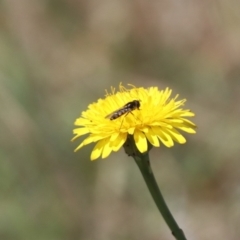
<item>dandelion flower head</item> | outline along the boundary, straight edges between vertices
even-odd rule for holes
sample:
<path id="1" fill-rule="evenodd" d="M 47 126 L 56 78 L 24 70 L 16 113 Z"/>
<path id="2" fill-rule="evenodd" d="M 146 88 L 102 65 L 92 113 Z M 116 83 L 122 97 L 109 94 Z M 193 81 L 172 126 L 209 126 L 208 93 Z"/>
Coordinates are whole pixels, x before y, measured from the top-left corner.
<path id="1" fill-rule="evenodd" d="M 117 152 L 127 140 L 128 135 L 132 135 L 137 148 L 142 153 L 148 151 L 148 144 L 158 147 L 162 144 L 168 147 L 172 147 L 175 142 L 182 144 L 187 141 L 179 130 L 185 132 L 193 134 L 196 128 L 195 124 L 186 118 L 195 116 L 189 109 L 184 110 L 182 107 L 187 99 L 178 100 L 178 95 L 171 98 L 172 90 L 168 88 L 164 90 L 160 90 L 156 87 L 145 88 L 141 87 L 137 88 L 131 84 L 129 89 L 120 84 L 117 93 L 115 88 L 111 88 L 111 92 L 106 94 L 105 99 L 100 99 L 96 102 L 89 105 L 87 110 L 82 112 L 81 116 L 75 120 L 76 127 L 73 131 L 74 135 L 72 141 L 84 135 L 88 135 L 75 150 L 76 151 L 86 145 L 94 142 L 96 144 L 91 153 L 91 161 L 100 157 L 105 158 L 109 156 L 112 151 Z M 133 101 L 139 103 L 139 107 L 131 108 Z M 108 116 L 115 116 L 112 119 Z M 131 104 L 126 106 L 127 102 Z"/>

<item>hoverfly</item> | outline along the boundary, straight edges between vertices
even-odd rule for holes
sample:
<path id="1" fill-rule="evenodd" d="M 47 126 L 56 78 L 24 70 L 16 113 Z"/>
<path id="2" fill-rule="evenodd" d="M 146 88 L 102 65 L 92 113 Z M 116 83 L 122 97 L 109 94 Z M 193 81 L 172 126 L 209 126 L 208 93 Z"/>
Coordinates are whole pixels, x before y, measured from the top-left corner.
<path id="1" fill-rule="evenodd" d="M 134 100 L 132 101 L 127 103 L 122 107 L 116 110 L 105 117 L 105 118 L 109 118 L 110 120 L 114 120 L 120 117 L 125 114 L 126 114 L 126 115 L 130 113 L 134 110 L 137 109 L 139 110 L 140 105 L 140 101 L 136 100 Z"/>

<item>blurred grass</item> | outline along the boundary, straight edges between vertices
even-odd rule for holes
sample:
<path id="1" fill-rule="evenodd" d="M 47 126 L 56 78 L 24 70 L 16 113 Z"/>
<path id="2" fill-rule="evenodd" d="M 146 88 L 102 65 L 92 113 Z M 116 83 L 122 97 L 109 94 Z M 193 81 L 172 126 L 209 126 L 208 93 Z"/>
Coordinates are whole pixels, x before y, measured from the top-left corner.
<path id="1" fill-rule="evenodd" d="M 169 86 L 175 94 L 179 93 L 181 98 L 188 98 L 186 106 L 196 113 L 195 121 L 198 126 L 197 135 L 187 136 L 187 144 L 169 149 L 163 147 L 151 150 L 151 158 L 156 177 L 167 201 L 177 220 L 189 239 L 222 239 L 237 240 L 240 236 L 238 225 L 240 218 L 239 195 L 240 171 L 239 173 L 240 112 L 238 103 L 240 99 L 240 32 L 239 3 L 235 1 L 204 2 L 200 1 L 175 3 L 163 1 L 159 2 L 80 1 L 75 0 L 67 1 L 8 0 L 0 2 L 0 138 L 0 239 L 7 240 L 37 239 L 41 240 L 68 239 L 100 240 L 115 239 L 172 239 L 165 224 L 157 211 L 134 162 L 121 151 L 113 154 L 107 159 L 94 162 L 89 161 L 90 152 L 93 146 L 88 146 L 76 153 L 72 153 L 78 142 L 71 143 L 73 122 L 90 103 L 102 97 L 110 86 L 118 86 L 119 82 L 131 83 L 137 86 L 158 86 L 162 88 Z"/>

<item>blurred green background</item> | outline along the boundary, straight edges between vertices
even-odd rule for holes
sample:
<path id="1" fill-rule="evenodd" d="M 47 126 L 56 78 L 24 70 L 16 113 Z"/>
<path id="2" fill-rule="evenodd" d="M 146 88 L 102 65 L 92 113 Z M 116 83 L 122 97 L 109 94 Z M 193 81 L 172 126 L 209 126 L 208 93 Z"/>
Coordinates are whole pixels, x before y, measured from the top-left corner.
<path id="1" fill-rule="evenodd" d="M 148 1 L 138 0 L 128 1 L 106 0 L 1 0 L 0 5 L 0 208 L 0 240 L 137 240 L 142 239 L 155 240 L 160 239 L 169 240 L 174 239 L 152 200 L 138 169 L 133 160 L 125 155 L 123 150 L 112 154 L 106 160 L 89 161 L 92 144 L 75 153 L 73 151 L 80 141 L 70 142 L 72 136 L 73 122 L 90 103 L 104 96 L 105 90 L 122 82 L 146 87 L 150 86 L 167 87 L 173 88 L 173 95 L 179 93 L 181 98 L 188 98 L 185 106 L 197 114 L 194 120 L 198 127 L 196 135 L 185 134 L 188 142 L 184 145 L 177 145 L 170 149 L 163 147 L 153 149 L 150 154 L 153 168 L 159 185 L 172 212 L 189 240 L 240 240 L 240 147 L 240 5 L 240 1 L 233 0 L 205 1 L 200 0 L 190 1 Z"/>

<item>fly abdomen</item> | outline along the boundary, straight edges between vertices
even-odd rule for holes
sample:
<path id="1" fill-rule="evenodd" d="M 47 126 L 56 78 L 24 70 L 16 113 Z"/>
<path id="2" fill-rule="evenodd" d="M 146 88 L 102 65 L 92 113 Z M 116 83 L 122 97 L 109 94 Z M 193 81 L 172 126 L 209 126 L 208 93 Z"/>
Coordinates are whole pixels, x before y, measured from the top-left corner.
<path id="1" fill-rule="evenodd" d="M 130 111 L 126 108 L 122 109 L 121 109 L 113 113 L 111 117 L 110 116 L 110 120 L 113 120 L 118 118 L 123 115 L 127 112 Z"/>

